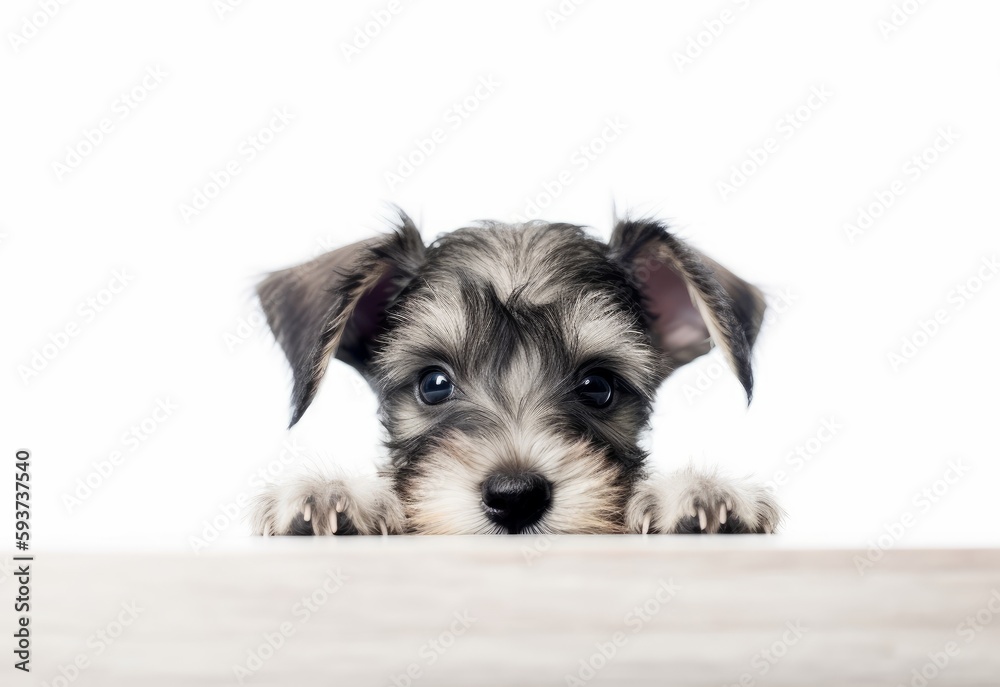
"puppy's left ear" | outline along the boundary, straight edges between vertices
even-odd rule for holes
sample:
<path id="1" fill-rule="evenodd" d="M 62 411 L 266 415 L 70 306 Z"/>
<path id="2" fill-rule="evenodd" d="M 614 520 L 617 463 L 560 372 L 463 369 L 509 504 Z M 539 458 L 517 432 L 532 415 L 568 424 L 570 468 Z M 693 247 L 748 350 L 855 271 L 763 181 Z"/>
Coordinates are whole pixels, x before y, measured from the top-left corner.
<path id="1" fill-rule="evenodd" d="M 753 377 L 750 353 L 762 322 L 765 306 L 761 292 L 711 259 L 692 248 L 668 232 L 666 226 L 656 221 L 623 220 L 618 223 L 609 242 L 612 255 L 632 277 L 641 294 L 648 324 L 656 345 L 665 354 L 668 369 L 672 370 L 708 352 L 713 343 L 721 349 L 728 363 L 745 389 L 748 400 L 752 397 Z"/>
<path id="2" fill-rule="evenodd" d="M 384 328 L 385 311 L 415 275 L 422 260 L 425 248 L 417 228 L 405 214 L 400 211 L 400 220 L 395 232 L 365 240 L 328 252 L 304 264 L 271 274 L 258 285 L 257 292 L 271 329 L 285 353 L 293 372 L 292 417 L 290 426 L 297 422 L 311 403 L 331 357 L 335 357 L 351 365 L 365 376 L 374 341 Z"/>

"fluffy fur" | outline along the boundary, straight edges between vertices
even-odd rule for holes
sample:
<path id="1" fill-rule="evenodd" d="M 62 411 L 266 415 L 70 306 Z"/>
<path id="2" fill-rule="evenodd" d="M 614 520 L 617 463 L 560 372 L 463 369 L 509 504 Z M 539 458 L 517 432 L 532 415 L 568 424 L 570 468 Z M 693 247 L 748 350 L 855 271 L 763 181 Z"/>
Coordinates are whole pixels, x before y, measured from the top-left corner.
<path id="1" fill-rule="evenodd" d="M 272 274 L 258 288 L 268 322 L 289 359 L 294 377 L 292 425 L 306 412 L 331 356 L 350 363 L 366 377 L 378 397 L 389 460 L 377 477 L 356 482 L 341 476 L 311 475 L 271 487 L 256 500 L 252 529 L 260 534 L 738 532 L 772 532 L 778 525 L 782 512 L 763 489 L 750 483 L 683 471 L 667 477 L 648 477 L 638 439 L 647 426 L 656 389 L 672 370 L 718 345 L 751 397 L 753 381 L 749 355 L 765 309 L 759 291 L 674 237 L 659 222 L 622 220 L 605 244 L 575 225 L 534 222 L 515 226 L 491 222 L 451 232 L 425 247 L 414 224 L 402 212 L 395 232 L 333 251 L 304 265 Z M 487 505 L 490 476 L 510 476 L 510 484 L 545 483 L 545 507 L 528 524 L 510 524 Z M 416 389 L 427 370 L 438 370 L 455 384 L 452 398 L 428 405 Z M 594 373 L 613 381 L 613 399 L 606 408 L 581 403 L 581 380 Z M 506 511 L 518 507 L 518 498 L 504 494 Z"/>

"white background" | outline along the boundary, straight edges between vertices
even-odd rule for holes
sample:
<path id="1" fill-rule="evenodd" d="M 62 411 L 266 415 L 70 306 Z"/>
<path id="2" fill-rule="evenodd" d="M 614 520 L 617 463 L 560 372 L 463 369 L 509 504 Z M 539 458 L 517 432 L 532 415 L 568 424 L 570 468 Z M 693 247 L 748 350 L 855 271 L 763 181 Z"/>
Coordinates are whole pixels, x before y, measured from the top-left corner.
<path id="1" fill-rule="evenodd" d="M 909 515 L 901 544 L 998 543 L 995 519 L 999 278 L 982 263 L 1000 254 L 996 212 L 1000 54 L 995 33 L 1000 7 L 990 2 L 906 3 L 907 16 L 888 2 L 583 3 L 565 17 L 556 3 L 399 2 L 333 3 L 245 3 L 223 13 L 212 1 L 163 3 L 97 2 L 61 4 L 50 18 L 36 1 L 3 3 L 0 251 L 3 481 L 10 486 L 15 448 L 33 450 L 33 534 L 36 548 L 89 547 L 108 538 L 187 548 L 225 504 L 249 493 L 252 473 L 285 457 L 284 475 L 318 461 L 367 467 L 379 454 L 373 399 L 352 369 L 334 363 L 319 398 L 293 433 L 285 433 L 290 374 L 252 304 L 252 287 L 259 275 L 384 229 L 385 201 L 398 203 L 416 218 L 427 240 L 477 219 L 515 220 L 536 198 L 546 219 L 587 224 L 602 236 L 610 231 L 612 205 L 670 219 L 680 234 L 740 275 L 763 286 L 779 303 L 757 348 L 757 397 L 747 411 L 737 383 L 713 353 L 677 373 L 661 391 L 651 442 L 656 462 L 667 468 L 694 461 L 766 480 L 787 473 L 778 493 L 789 514 L 786 537 L 811 544 L 870 541 Z M 234 159 L 242 168 L 196 217 L 181 211 Z M 444 140 L 398 185 L 385 178 L 438 127 Z M 903 190 L 860 236 L 844 231 L 897 180 Z M 276 107 L 293 117 L 251 161 L 239 151 L 271 121 Z M 940 309 L 948 319 L 902 365 L 889 362 Z M 159 398 L 177 406 L 141 443 L 124 436 L 154 412 Z M 612 142 L 594 144 L 611 118 L 626 127 Z M 719 190 L 741 164 L 751 173 L 732 193 Z M 130 277 L 120 294 L 102 293 L 118 269 Z M 67 505 L 88 475 L 98 486 L 77 504 Z M 105 119 L 109 132 L 89 151 L 86 136 Z M 117 450 L 122 460 L 106 477 L 94 471 Z M 486 99 L 473 95 L 482 79 L 500 84 Z M 948 461 L 961 461 L 964 474 L 947 485 Z M 815 449 L 807 463 L 788 459 L 798 446 Z M 247 529 L 240 523 L 222 528 L 221 537 L 243 537 Z M 456 119 L 455 105 L 470 97 L 476 110 Z M 375 37 L 345 56 L 365 26 Z M 600 153 L 582 170 L 580 146 Z M 89 298 L 105 299 L 101 312 L 87 315 Z M 927 159 L 919 176 L 912 172 L 914 155 Z M 840 426 L 834 436 L 820 430 L 825 420 Z M 937 485 L 931 503 L 914 495 Z M 389 22 L 376 31 L 372 12 Z"/>

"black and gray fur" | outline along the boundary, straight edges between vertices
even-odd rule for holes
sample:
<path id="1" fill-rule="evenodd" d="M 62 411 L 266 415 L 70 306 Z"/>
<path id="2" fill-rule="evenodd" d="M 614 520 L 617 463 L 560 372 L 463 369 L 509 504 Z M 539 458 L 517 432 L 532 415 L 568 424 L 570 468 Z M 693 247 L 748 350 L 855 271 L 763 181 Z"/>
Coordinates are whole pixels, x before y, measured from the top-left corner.
<path id="1" fill-rule="evenodd" d="M 331 356 L 359 369 L 378 396 L 389 459 L 376 476 L 350 479 L 315 474 L 270 487 L 255 503 L 252 526 L 257 534 L 741 532 L 773 532 L 782 512 L 763 487 L 685 470 L 666 476 L 649 476 L 639 438 L 647 426 L 656 389 L 675 368 L 719 346 L 750 398 L 753 384 L 750 353 L 763 317 L 764 301 L 758 290 L 673 236 L 660 221 L 626 219 L 618 222 L 608 244 L 591 237 L 580 226 L 536 222 L 513 226 L 490 222 L 454 231 L 425 246 L 414 223 L 402 212 L 395 231 L 330 252 L 306 264 L 269 275 L 257 289 L 270 326 L 291 364 L 294 379 L 292 425 L 310 405 Z M 416 387 L 427 370 L 438 370 L 454 383 L 453 396 L 433 406 L 424 402 Z M 580 382 L 593 372 L 613 381 L 612 402 L 604 409 L 580 402 Z"/>

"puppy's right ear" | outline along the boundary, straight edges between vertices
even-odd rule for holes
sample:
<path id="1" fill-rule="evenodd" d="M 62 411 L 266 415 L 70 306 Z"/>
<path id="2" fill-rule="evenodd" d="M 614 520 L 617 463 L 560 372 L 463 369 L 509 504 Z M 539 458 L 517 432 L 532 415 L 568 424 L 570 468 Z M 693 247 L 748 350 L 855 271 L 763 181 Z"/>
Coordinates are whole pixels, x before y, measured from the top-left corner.
<path id="1" fill-rule="evenodd" d="M 302 265 L 272 273 L 258 285 L 257 292 L 271 330 L 286 355 L 293 371 L 292 415 L 290 426 L 295 425 L 312 402 L 331 356 L 335 356 L 366 375 L 374 340 L 383 329 L 385 311 L 415 275 L 422 261 L 425 247 L 414 223 L 400 211 L 400 221 L 393 233 L 358 242 L 324 254 Z"/>

